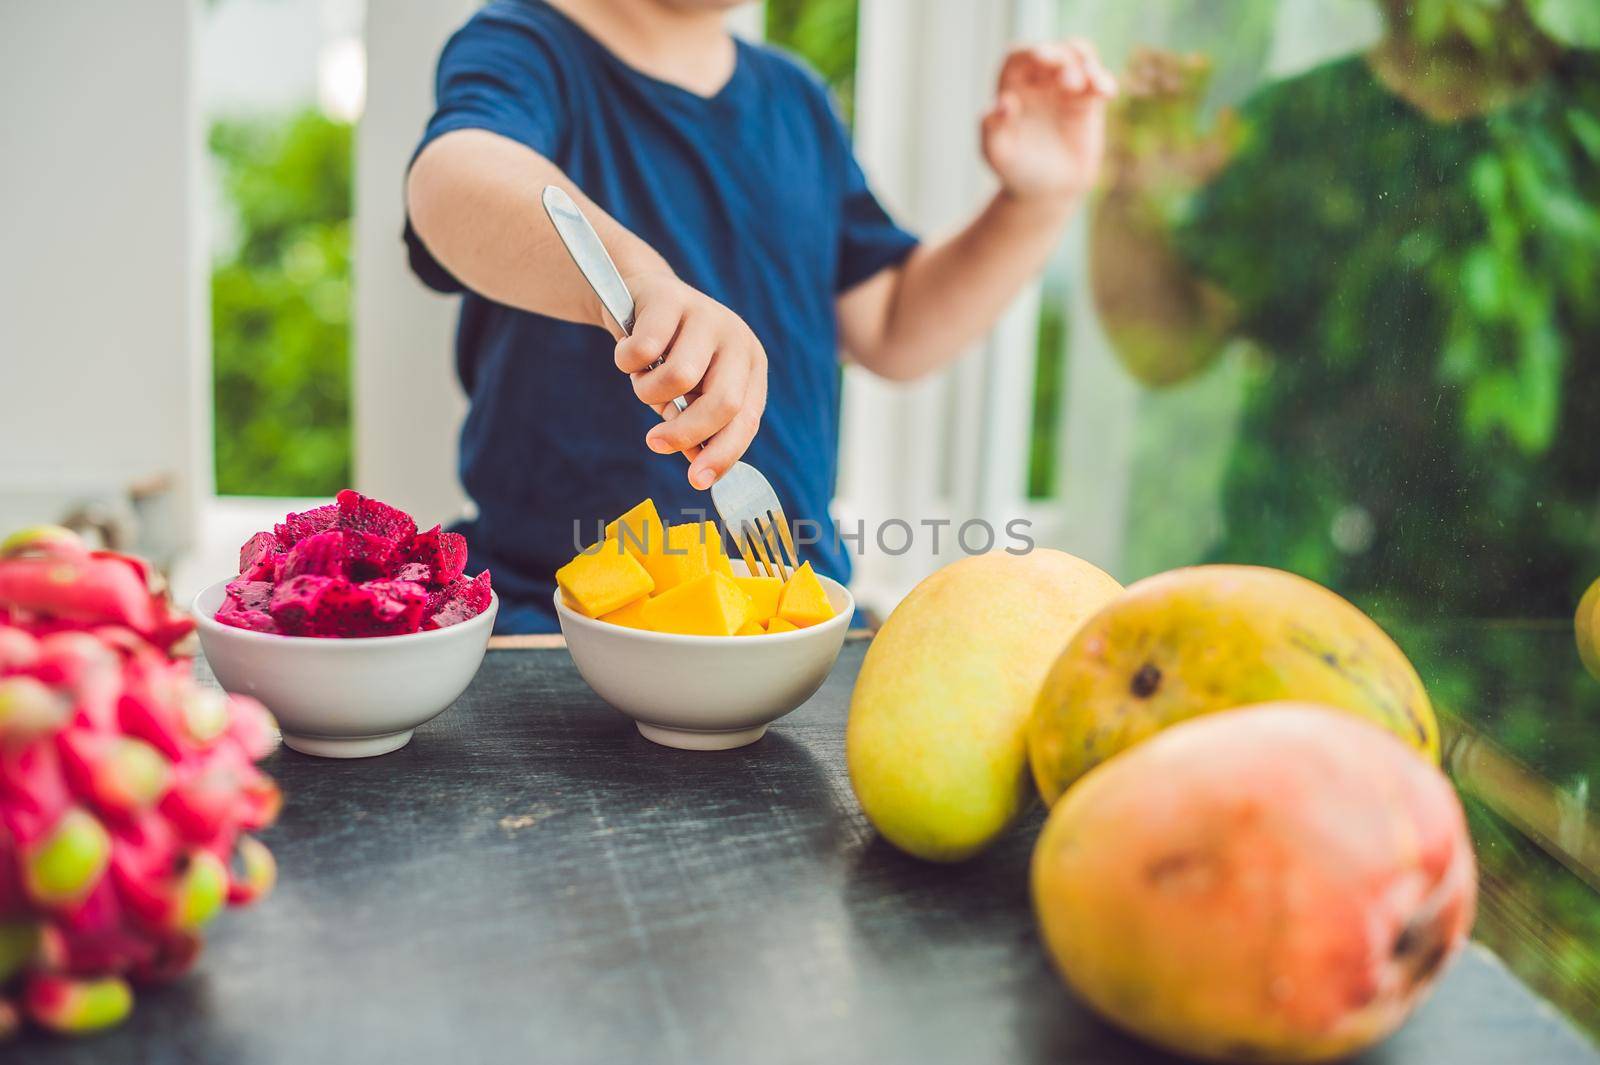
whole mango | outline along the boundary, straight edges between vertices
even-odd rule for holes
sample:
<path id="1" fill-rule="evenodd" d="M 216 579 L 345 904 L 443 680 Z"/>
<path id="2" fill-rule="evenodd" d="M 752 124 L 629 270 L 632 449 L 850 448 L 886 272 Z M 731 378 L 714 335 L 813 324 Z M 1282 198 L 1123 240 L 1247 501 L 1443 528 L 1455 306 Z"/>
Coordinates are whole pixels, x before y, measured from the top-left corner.
<path id="1" fill-rule="evenodd" d="M 1141 1037 L 1182 1054 L 1220 1061 L 1319 1062 L 1351 1055 L 1398 1028 L 1467 938 L 1475 906 L 1475 865 L 1460 803 L 1442 773 L 1381 729 L 1341 711 L 1310 704 L 1274 703 L 1223 712 L 1180 724 L 1091 772 L 1054 807 L 1033 855 L 1032 889 L 1042 936 L 1061 974 L 1104 1018 Z"/>
<path id="2" fill-rule="evenodd" d="M 997 552 L 963 559 L 927 577 L 894 610 L 868 649 L 853 695 L 845 740 L 850 781 L 867 817 L 885 838 L 909 853 L 929 860 L 956 861 L 972 856 L 993 841 L 1031 802 L 1024 731 L 1041 680 L 1080 624 L 1122 590 L 1115 580 L 1088 562 L 1061 552 L 1041 548 L 1023 556 Z"/>
<path id="3" fill-rule="evenodd" d="M 1576 644 L 1580 659 L 1584 667 L 1594 679 L 1600 680 L 1600 579 L 1596 579 L 1588 588 L 1581 598 L 1575 614 L 1575 630 Z"/>
<path id="4" fill-rule="evenodd" d="M 1378 625 L 1345 599 L 1307 579 L 1280 570 L 1238 565 L 1208 565 L 1175 570 L 1134 583 L 1115 603 L 1083 626 L 1056 662 L 1041 689 L 1028 728 L 1029 757 L 1040 794 L 1052 805 L 1078 778 L 1102 762 L 1180 720 L 1249 703 L 1286 699 L 1314 701 L 1353 712 L 1379 723 L 1436 761 L 1439 750 L 1438 726 L 1424 686 L 1408 659 Z"/>

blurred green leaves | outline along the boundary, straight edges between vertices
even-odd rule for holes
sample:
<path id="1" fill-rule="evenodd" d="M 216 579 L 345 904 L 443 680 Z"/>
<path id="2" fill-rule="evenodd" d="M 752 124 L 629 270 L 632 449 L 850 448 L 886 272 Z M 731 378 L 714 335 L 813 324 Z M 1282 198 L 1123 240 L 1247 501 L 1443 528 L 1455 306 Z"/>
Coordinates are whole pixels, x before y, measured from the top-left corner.
<path id="1" fill-rule="evenodd" d="M 1600 48 L 1600 4 L 1593 0 L 1524 0 L 1534 20 L 1546 34 L 1556 41 L 1573 47 Z"/>
<path id="2" fill-rule="evenodd" d="M 767 40 L 801 56 L 816 69 L 832 90 L 846 123 L 852 121 L 857 39 L 858 0 L 766 0 L 765 11 Z"/>
<path id="3" fill-rule="evenodd" d="M 308 110 L 284 117 L 218 121 L 210 131 L 210 148 L 219 168 L 236 238 L 230 253 L 214 265 L 212 277 L 212 321 L 216 480 L 218 494 L 320 496 L 332 494 L 349 483 L 351 466 L 350 385 L 350 246 L 352 127 Z"/>

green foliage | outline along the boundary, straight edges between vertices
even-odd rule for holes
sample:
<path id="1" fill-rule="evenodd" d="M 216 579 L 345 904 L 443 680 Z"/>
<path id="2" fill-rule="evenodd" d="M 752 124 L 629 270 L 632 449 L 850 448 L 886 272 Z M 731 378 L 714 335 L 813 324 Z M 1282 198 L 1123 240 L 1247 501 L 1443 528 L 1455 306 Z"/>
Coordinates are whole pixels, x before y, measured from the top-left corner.
<path id="1" fill-rule="evenodd" d="M 1579 355 L 1600 341 L 1600 170 L 1586 137 L 1600 105 L 1600 63 L 1576 55 L 1511 106 L 1482 118 L 1435 122 L 1381 86 L 1358 57 L 1264 88 L 1245 107 L 1248 141 L 1226 171 L 1204 190 L 1177 242 L 1189 260 L 1240 304 L 1242 331 L 1269 353 L 1262 374 L 1250 385 L 1224 491 L 1226 528 L 1215 557 L 1289 566 L 1393 617 L 1566 616 L 1600 565 L 1595 493 L 1600 467 L 1591 429 L 1600 413 L 1600 367 Z M 1340 521 L 1365 524 L 1372 535 L 1341 543 L 1333 528 Z"/>
<path id="2" fill-rule="evenodd" d="M 858 0 L 767 0 L 765 11 L 767 40 L 799 55 L 814 67 L 832 89 L 839 107 L 847 122 L 852 119 L 857 40 Z"/>
<path id="3" fill-rule="evenodd" d="M 352 127 L 309 110 L 285 118 L 220 121 L 211 128 L 210 142 L 236 226 L 237 240 L 231 254 L 215 265 L 212 276 L 212 310 L 216 480 L 219 494 L 329 496 L 349 483 L 351 466 L 350 395 L 350 244 Z"/>
<path id="4" fill-rule="evenodd" d="M 1556 41 L 1573 47 L 1600 48 L 1600 4 L 1592 0 L 1526 0 L 1527 6 L 1535 21 L 1543 31 Z"/>

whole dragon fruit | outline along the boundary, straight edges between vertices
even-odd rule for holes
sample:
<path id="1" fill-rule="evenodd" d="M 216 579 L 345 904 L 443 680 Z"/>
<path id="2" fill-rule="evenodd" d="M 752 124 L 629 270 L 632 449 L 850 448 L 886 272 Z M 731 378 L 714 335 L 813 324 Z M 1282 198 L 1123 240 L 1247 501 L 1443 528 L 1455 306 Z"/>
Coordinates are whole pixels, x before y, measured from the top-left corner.
<path id="1" fill-rule="evenodd" d="M 278 788 L 253 764 L 275 745 L 272 719 L 256 700 L 198 686 L 187 661 L 172 652 L 194 626 L 151 589 L 149 568 L 134 558 L 89 550 L 67 530 L 43 527 L 0 543 L 0 1032 L 14 1031 L 25 1019 L 59 1032 L 88 1032 L 119 1023 L 132 1008 L 131 983 L 168 981 L 187 970 L 200 951 L 202 927 L 225 905 L 250 902 L 268 891 L 276 875 L 271 853 L 248 833 L 271 824 L 281 804 Z"/>
<path id="2" fill-rule="evenodd" d="M 239 575 L 230 585 L 215 620 L 235 627 L 285 635 L 337 638 L 397 635 L 444 627 L 470 619 L 486 610 L 492 598 L 489 572 L 466 578 L 467 544 L 462 535 L 436 527 L 419 533 L 413 518 L 396 508 L 348 489 L 339 493 L 334 503 L 289 516 L 270 531 L 257 532 L 241 547 Z"/>

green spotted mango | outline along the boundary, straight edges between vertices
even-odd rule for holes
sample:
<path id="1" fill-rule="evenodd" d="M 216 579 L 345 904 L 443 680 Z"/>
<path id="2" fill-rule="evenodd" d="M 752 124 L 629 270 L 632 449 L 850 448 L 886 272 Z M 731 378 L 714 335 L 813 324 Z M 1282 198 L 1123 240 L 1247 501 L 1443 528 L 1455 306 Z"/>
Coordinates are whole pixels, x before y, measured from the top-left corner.
<path id="1" fill-rule="evenodd" d="M 1405 654 L 1375 622 L 1345 599 L 1310 580 L 1279 570 L 1252 566 L 1208 565 L 1175 570 L 1138 581 L 1081 628 L 1054 664 L 1040 691 L 1027 727 L 1029 760 L 1038 791 L 1051 805 L 1087 771 L 1171 725 L 1199 715 L 1253 703 L 1283 700 L 1316 702 L 1355 713 L 1386 728 L 1434 761 L 1439 757 L 1439 728 L 1424 686 Z"/>

